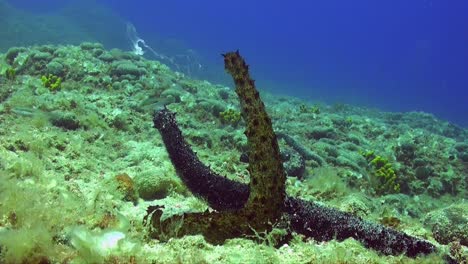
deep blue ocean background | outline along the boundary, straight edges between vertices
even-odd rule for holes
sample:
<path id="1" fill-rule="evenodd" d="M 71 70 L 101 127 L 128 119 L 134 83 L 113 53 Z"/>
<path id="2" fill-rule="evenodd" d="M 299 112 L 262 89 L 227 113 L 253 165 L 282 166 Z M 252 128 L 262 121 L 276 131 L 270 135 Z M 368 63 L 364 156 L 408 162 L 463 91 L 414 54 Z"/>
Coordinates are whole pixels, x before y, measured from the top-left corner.
<path id="1" fill-rule="evenodd" d="M 208 79 L 213 82 L 226 82 L 230 79 L 224 74 L 220 54 L 225 51 L 239 49 L 251 65 L 259 88 L 276 93 L 301 97 L 315 102 L 344 103 L 373 107 L 388 111 L 424 111 L 468 128 L 468 0 L 402 0 L 386 1 L 364 0 L 347 1 L 341 0 L 313 1 L 246 0 L 228 1 L 200 0 L 194 1 L 181 0 L 159 1 L 119 1 L 103 0 L 99 1 L 77 1 L 67 11 L 74 20 L 74 25 L 83 23 L 88 37 L 103 43 L 108 48 L 116 47 L 130 50 L 131 46 L 125 38 L 125 22 L 131 22 L 136 28 L 140 37 L 155 50 L 169 56 L 191 49 L 203 66 L 197 77 Z M 36 14 L 51 15 L 64 9 L 71 1 L 47 0 L 43 1 L 23 0 L 8 1 L 16 7 Z M 108 12 L 120 18 L 122 23 L 100 14 L 108 7 Z M 99 14 L 96 6 L 102 4 Z"/>

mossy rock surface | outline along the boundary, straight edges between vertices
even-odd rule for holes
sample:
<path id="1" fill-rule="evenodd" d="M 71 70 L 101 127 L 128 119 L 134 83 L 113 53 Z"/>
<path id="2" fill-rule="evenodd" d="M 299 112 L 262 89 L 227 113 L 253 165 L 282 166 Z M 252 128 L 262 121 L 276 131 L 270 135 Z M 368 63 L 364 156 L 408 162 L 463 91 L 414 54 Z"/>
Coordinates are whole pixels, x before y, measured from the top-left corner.
<path id="1" fill-rule="evenodd" d="M 463 246 L 468 246 L 468 202 L 458 204 L 445 208 L 432 212 L 424 219 L 424 223 L 430 227 L 433 233 L 434 238 L 440 243 L 447 244 L 455 241 L 459 241 Z"/>

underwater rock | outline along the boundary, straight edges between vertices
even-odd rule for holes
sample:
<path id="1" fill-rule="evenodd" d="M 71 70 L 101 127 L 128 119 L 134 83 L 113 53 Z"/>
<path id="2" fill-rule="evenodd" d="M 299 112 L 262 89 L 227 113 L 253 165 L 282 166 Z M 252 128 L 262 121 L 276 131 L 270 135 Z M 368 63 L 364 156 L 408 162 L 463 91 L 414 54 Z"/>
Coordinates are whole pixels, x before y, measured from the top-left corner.
<path id="1" fill-rule="evenodd" d="M 120 61 L 112 63 L 111 68 L 111 75 L 115 75 L 119 77 L 126 75 L 129 75 L 139 77 L 147 73 L 148 72 L 144 69 L 139 67 L 130 61 Z"/>
<path id="2" fill-rule="evenodd" d="M 50 114 L 50 121 L 54 126 L 65 129 L 66 130 L 76 130 L 80 128 L 81 126 L 80 122 L 77 117 L 74 113 L 65 113 L 55 112 Z"/>
<path id="3" fill-rule="evenodd" d="M 298 179 L 302 179 L 304 175 L 305 169 L 305 162 L 303 158 L 297 153 L 293 151 L 289 150 L 283 150 L 285 151 L 281 151 L 281 156 L 283 163 L 283 165 L 287 175 L 297 177 Z"/>
<path id="4" fill-rule="evenodd" d="M 141 57 L 140 56 L 130 52 L 125 52 L 121 50 L 117 49 L 113 49 L 109 51 L 112 56 L 116 59 L 126 61 L 124 60 L 131 61 L 137 61 L 141 59 Z"/>
<path id="5" fill-rule="evenodd" d="M 53 55 L 47 52 L 38 51 L 34 51 L 31 56 L 33 60 L 38 61 L 48 61 L 52 60 L 53 56 Z"/>
<path id="6" fill-rule="evenodd" d="M 225 101 L 229 99 L 230 93 L 231 92 L 227 89 L 219 89 L 218 91 L 218 95 L 221 99 Z"/>
<path id="7" fill-rule="evenodd" d="M 132 178 L 126 173 L 122 173 L 115 176 L 115 180 L 117 181 L 118 185 L 118 189 L 124 196 L 124 200 L 127 201 L 133 202 L 135 205 L 138 199 L 138 195 L 137 191 L 135 187 L 135 184 Z"/>
<path id="8" fill-rule="evenodd" d="M 454 148 L 458 151 L 457 152 L 461 153 L 463 152 L 467 152 L 468 150 L 468 143 L 462 142 L 455 144 Z"/>
<path id="9" fill-rule="evenodd" d="M 395 151 L 396 153 L 396 157 L 397 161 L 403 162 L 405 164 L 411 164 L 411 161 L 415 159 L 417 146 L 414 143 L 406 142 L 398 146 L 397 146 Z"/>
<path id="10" fill-rule="evenodd" d="M 26 51 L 27 49 L 23 47 L 13 47 L 9 49 L 5 55 L 5 60 L 9 65 L 13 65 L 14 62 L 19 53 Z"/>
<path id="11" fill-rule="evenodd" d="M 135 178 L 135 184 L 138 191 L 140 197 L 145 200 L 149 200 L 162 199 L 168 196 L 172 192 L 183 193 L 185 189 L 182 185 L 181 181 L 178 178 L 167 175 L 163 172 L 144 172 L 139 174 Z"/>
<path id="12" fill-rule="evenodd" d="M 427 187 L 427 193 L 433 197 L 439 197 L 443 194 L 444 190 L 444 188 L 443 184 L 440 179 L 441 178 L 436 177 L 433 177 L 429 178 L 429 184 Z"/>
<path id="13" fill-rule="evenodd" d="M 464 143 L 464 142 L 462 143 L 457 143 L 454 147 L 457 153 L 457 157 L 463 162 L 468 162 L 468 143 Z"/>
<path id="14" fill-rule="evenodd" d="M 290 146 L 296 151 L 306 160 L 316 160 L 316 162 L 320 164 L 318 165 L 323 165 L 324 161 L 324 160 L 315 153 L 308 149 L 302 146 L 299 142 L 289 135 L 287 133 L 279 131 L 280 132 L 276 131 L 277 137 L 284 140 Z"/>
<path id="15" fill-rule="evenodd" d="M 339 152 L 336 146 L 333 145 L 328 143 L 327 141 L 323 139 L 313 144 L 313 148 L 316 152 L 320 154 L 321 157 L 325 157 L 324 158 L 327 163 L 337 164 L 336 159 L 339 155 Z"/>
<path id="16" fill-rule="evenodd" d="M 202 99 L 197 102 L 198 107 L 199 105 L 203 110 L 205 112 L 210 113 L 215 116 L 219 116 L 221 112 L 228 110 L 226 108 L 226 107 L 225 103 L 218 101 L 220 100 L 206 99 Z"/>
<path id="17" fill-rule="evenodd" d="M 56 76 L 62 76 L 64 72 L 64 67 L 60 62 L 59 64 L 58 60 L 54 59 L 46 65 L 47 72 Z"/>
<path id="18" fill-rule="evenodd" d="M 80 44 L 80 48 L 84 50 L 91 50 L 98 49 L 102 49 L 104 48 L 102 44 L 100 43 L 84 42 Z"/>
<path id="19" fill-rule="evenodd" d="M 432 231 L 434 237 L 439 243 L 443 244 L 447 244 L 454 241 L 459 241 L 463 246 L 468 246 L 468 203 L 461 203 L 431 212 L 424 218 L 424 223 L 429 226 Z"/>
<path id="20" fill-rule="evenodd" d="M 55 53 L 57 47 L 54 45 L 42 45 L 40 46 L 36 47 L 37 51 L 42 52 L 53 54 L 54 54 L 54 51 Z"/>
<path id="21" fill-rule="evenodd" d="M 312 129 L 306 133 L 308 138 L 311 139 L 318 140 L 324 138 L 329 138 L 334 139 L 332 138 L 337 138 L 337 134 L 335 130 L 331 128 L 321 127 L 317 127 Z"/>
<path id="22" fill-rule="evenodd" d="M 340 209 L 345 212 L 347 212 L 359 217 L 364 217 L 370 214 L 374 208 L 373 208 L 371 200 L 362 195 L 358 193 L 354 193 L 346 196 L 344 201 L 342 203 L 341 201 Z"/>
<path id="23" fill-rule="evenodd" d="M 355 143 L 351 142 L 344 142 L 340 144 L 340 148 L 342 148 L 350 151 L 357 152 L 359 151 L 359 148 Z"/>
<path id="24" fill-rule="evenodd" d="M 413 166 L 417 168 L 418 167 L 424 167 L 429 165 L 429 161 L 424 158 L 417 158 L 413 160 Z"/>
<path id="25" fill-rule="evenodd" d="M 468 162 L 468 152 L 464 152 L 466 153 L 461 153 L 458 157 L 461 161 L 466 162 Z"/>
<path id="26" fill-rule="evenodd" d="M 166 90 L 165 90 L 161 93 L 161 97 L 164 98 L 172 98 L 176 103 L 181 102 L 181 99 L 186 92 L 177 87 L 172 87 Z"/>
<path id="27" fill-rule="evenodd" d="M 105 62 L 111 62 L 117 59 L 115 58 L 114 57 L 110 52 L 106 52 L 102 53 L 102 54 L 98 56 L 98 60 L 99 59 Z"/>
<path id="28" fill-rule="evenodd" d="M 421 180 L 426 180 L 430 177 L 433 176 L 433 169 L 429 167 L 423 166 L 419 167 L 418 166 L 415 170 L 415 174 L 416 178 L 420 179 Z"/>
<path id="29" fill-rule="evenodd" d="M 443 128 L 442 135 L 443 135 L 450 138 L 463 139 L 467 137 L 465 130 L 458 126 L 450 123 L 446 123 L 445 127 Z"/>
<path id="30" fill-rule="evenodd" d="M 345 141 L 348 142 L 352 143 L 359 146 L 360 145 L 361 145 L 363 140 L 360 136 L 353 134 L 347 134 Z"/>
<path id="31" fill-rule="evenodd" d="M 347 167 L 351 169 L 356 172 L 357 172 L 361 171 L 361 167 L 357 164 L 348 158 L 342 155 L 341 155 L 336 158 L 336 165 L 338 165 L 342 167 Z"/>

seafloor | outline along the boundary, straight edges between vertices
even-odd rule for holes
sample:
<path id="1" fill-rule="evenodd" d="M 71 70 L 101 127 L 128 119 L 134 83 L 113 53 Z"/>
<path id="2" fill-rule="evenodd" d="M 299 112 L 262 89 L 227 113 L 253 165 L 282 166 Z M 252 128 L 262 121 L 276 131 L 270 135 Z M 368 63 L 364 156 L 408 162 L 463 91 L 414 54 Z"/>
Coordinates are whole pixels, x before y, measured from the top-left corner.
<path id="1" fill-rule="evenodd" d="M 354 240 L 317 242 L 297 234 L 286 244 L 274 247 L 274 237 L 284 231 L 279 227 L 271 234 L 259 234 L 255 242 L 249 238 L 230 239 L 222 245 L 211 245 L 200 235 L 169 239 L 168 243 L 149 238 L 149 228 L 142 223 L 149 205 L 165 205 L 164 218 L 174 214 L 207 210 L 207 205 L 189 192 L 178 177 L 169 159 L 158 131 L 153 128 L 152 112 L 155 107 L 165 105 L 177 114 L 177 120 L 186 138 L 203 162 L 222 175 L 246 183 L 249 179 L 243 159 L 247 148 L 238 100 L 232 88 L 193 79 L 173 71 L 159 62 L 146 60 L 139 56 L 117 50 L 105 50 L 100 44 L 84 43 L 79 46 L 41 46 L 12 48 L 0 57 L 0 263 L 442 263 L 442 254 L 450 254 L 460 262 L 466 261 L 468 241 L 468 205 L 467 201 L 468 157 L 468 131 L 426 113 L 390 113 L 342 104 L 311 104 L 296 98 L 261 93 L 279 139 L 281 154 L 287 174 L 287 189 L 288 195 L 318 202 L 394 228 L 436 244 L 442 253 L 414 258 L 399 256 L 385 256 L 364 247 Z"/>

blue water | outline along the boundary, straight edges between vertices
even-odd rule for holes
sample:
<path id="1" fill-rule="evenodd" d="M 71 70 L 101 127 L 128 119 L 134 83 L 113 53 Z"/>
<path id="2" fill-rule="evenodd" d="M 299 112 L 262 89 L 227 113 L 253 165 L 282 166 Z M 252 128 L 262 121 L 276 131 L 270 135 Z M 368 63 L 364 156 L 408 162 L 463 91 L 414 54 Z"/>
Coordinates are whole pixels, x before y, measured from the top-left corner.
<path id="1" fill-rule="evenodd" d="M 182 47 L 193 49 L 202 58 L 206 76 L 214 81 L 226 80 L 219 53 L 239 48 L 252 66 L 254 77 L 261 88 L 277 93 L 293 95 L 312 100 L 330 103 L 348 103 L 369 106 L 391 111 L 425 111 L 468 128 L 468 14 L 468 0 L 395 0 L 391 1 L 357 0 L 352 1 L 338 0 L 317 1 L 311 0 L 283 1 L 277 0 L 258 0 L 216 1 L 212 0 L 126 1 L 98 0 L 137 28 L 139 36 L 155 49 L 159 48 L 157 39 L 170 39 Z M 67 1 L 46 1 L 16 0 L 12 2 L 17 6 L 38 12 L 50 12 L 65 5 Z M 84 10 L 93 1 L 81 1 Z M 115 43 L 120 48 L 124 43 Z"/>

